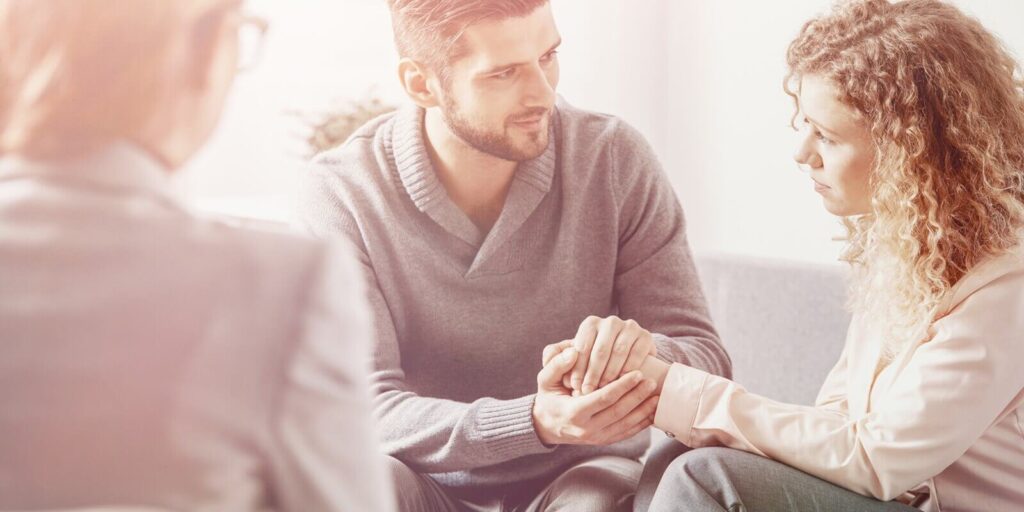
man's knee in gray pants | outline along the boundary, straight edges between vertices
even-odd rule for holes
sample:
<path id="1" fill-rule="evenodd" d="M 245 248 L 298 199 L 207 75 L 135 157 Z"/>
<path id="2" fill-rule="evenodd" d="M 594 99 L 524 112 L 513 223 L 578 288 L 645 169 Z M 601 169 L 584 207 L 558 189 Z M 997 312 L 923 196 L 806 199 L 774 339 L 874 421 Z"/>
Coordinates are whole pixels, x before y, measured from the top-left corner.
<path id="1" fill-rule="evenodd" d="M 641 471 L 640 465 L 636 460 L 614 456 L 600 456 L 582 462 L 568 469 L 540 493 L 524 511 L 529 512 L 554 512 L 573 511 L 618 512 L 632 510 L 633 497 Z"/>
<path id="2" fill-rule="evenodd" d="M 456 512 L 458 508 L 454 501 L 448 497 L 443 487 L 427 475 L 418 473 L 396 458 L 387 456 L 386 463 L 392 477 L 396 494 L 396 500 L 399 512 Z"/>
<path id="3" fill-rule="evenodd" d="M 690 450 L 689 447 L 673 439 L 663 438 L 654 442 L 647 454 L 642 473 L 636 493 L 634 503 L 634 512 L 646 512 L 650 507 L 653 497 L 663 478 L 669 465 L 685 452 Z"/>

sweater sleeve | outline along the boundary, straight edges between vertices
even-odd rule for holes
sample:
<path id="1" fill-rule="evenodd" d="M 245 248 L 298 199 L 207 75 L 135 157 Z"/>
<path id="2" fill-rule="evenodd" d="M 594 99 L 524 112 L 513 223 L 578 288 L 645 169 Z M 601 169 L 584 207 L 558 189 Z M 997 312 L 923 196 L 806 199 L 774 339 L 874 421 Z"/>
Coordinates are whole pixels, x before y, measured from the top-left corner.
<path id="1" fill-rule="evenodd" d="M 667 178 L 649 145 L 636 130 L 622 122 L 615 138 L 612 159 L 615 164 L 616 191 L 619 213 L 619 257 L 616 270 L 615 293 L 621 316 L 635 320 L 653 335 L 660 359 L 670 363 L 677 362 L 728 378 L 731 374 L 731 362 L 713 326 L 687 240 L 684 213 Z"/>
<path id="2" fill-rule="evenodd" d="M 453 472 L 493 465 L 527 455 L 550 452 L 554 449 L 544 445 L 538 437 L 533 422 L 534 394 L 505 400 L 484 397 L 468 403 L 419 395 L 408 388 L 402 366 L 401 349 L 387 301 L 378 284 L 372 262 L 366 253 L 353 211 L 334 189 L 333 177 L 328 169 L 313 168 L 302 184 L 302 199 L 297 218 L 300 227 L 316 236 L 340 241 L 349 245 L 359 261 L 365 281 L 366 294 L 374 326 L 373 370 L 370 381 L 383 450 L 417 471 L 431 473 Z"/>

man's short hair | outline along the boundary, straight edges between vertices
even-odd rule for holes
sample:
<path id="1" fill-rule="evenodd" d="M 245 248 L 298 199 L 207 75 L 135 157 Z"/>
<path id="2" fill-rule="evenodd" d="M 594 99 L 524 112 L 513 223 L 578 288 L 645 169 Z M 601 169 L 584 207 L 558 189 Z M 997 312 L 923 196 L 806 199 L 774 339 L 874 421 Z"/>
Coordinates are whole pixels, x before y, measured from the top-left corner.
<path id="1" fill-rule="evenodd" d="M 443 74 L 445 66 L 461 57 L 462 50 L 459 46 L 460 39 L 467 27 L 480 22 L 527 16 L 541 6 L 547 4 L 549 0 L 388 0 L 392 16 L 395 42 L 400 56 L 418 61 Z"/>

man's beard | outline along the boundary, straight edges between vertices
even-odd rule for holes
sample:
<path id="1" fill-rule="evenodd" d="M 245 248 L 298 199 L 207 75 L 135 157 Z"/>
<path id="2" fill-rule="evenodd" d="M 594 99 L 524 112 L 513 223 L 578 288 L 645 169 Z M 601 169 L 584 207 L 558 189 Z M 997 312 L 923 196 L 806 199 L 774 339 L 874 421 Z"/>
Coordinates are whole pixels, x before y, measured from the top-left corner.
<path id="1" fill-rule="evenodd" d="M 486 131 L 475 126 L 460 114 L 458 104 L 453 101 L 450 95 L 446 95 L 442 102 L 442 117 L 449 130 L 470 146 L 479 151 L 507 161 L 521 162 L 539 157 L 546 149 L 549 143 L 548 125 L 545 129 L 528 134 L 527 143 L 520 146 L 516 145 L 512 137 L 507 131 L 509 123 L 519 120 L 525 120 L 545 116 L 550 124 L 550 109 L 536 108 L 517 114 L 506 119 L 504 127 L 505 131 L 499 132 Z"/>

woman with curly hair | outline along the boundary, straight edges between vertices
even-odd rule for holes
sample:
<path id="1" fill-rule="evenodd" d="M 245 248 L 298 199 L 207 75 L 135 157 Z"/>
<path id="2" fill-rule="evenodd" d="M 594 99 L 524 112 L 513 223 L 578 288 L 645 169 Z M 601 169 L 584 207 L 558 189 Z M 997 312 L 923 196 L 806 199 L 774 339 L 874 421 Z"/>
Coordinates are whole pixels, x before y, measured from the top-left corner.
<path id="1" fill-rule="evenodd" d="M 840 360 L 828 376 L 813 407 L 783 404 L 747 392 L 734 382 L 682 365 L 648 359 L 645 370 L 663 386 L 654 424 L 679 441 L 673 460 L 656 453 L 641 484 L 636 507 L 654 510 L 1020 510 L 1024 505 L 1024 254 L 1021 244 L 1024 221 L 1024 87 L 1017 64 L 992 33 L 951 5 L 935 0 L 860 0 L 840 4 L 829 14 L 809 21 L 788 48 L 786 89 L 796 102 L 803 133 L 795 158 L 809 174 L 828 211 L 843 218 L 850 234 L 844 258 L 852 267 L 851 305 L 854 316 Z"/>

